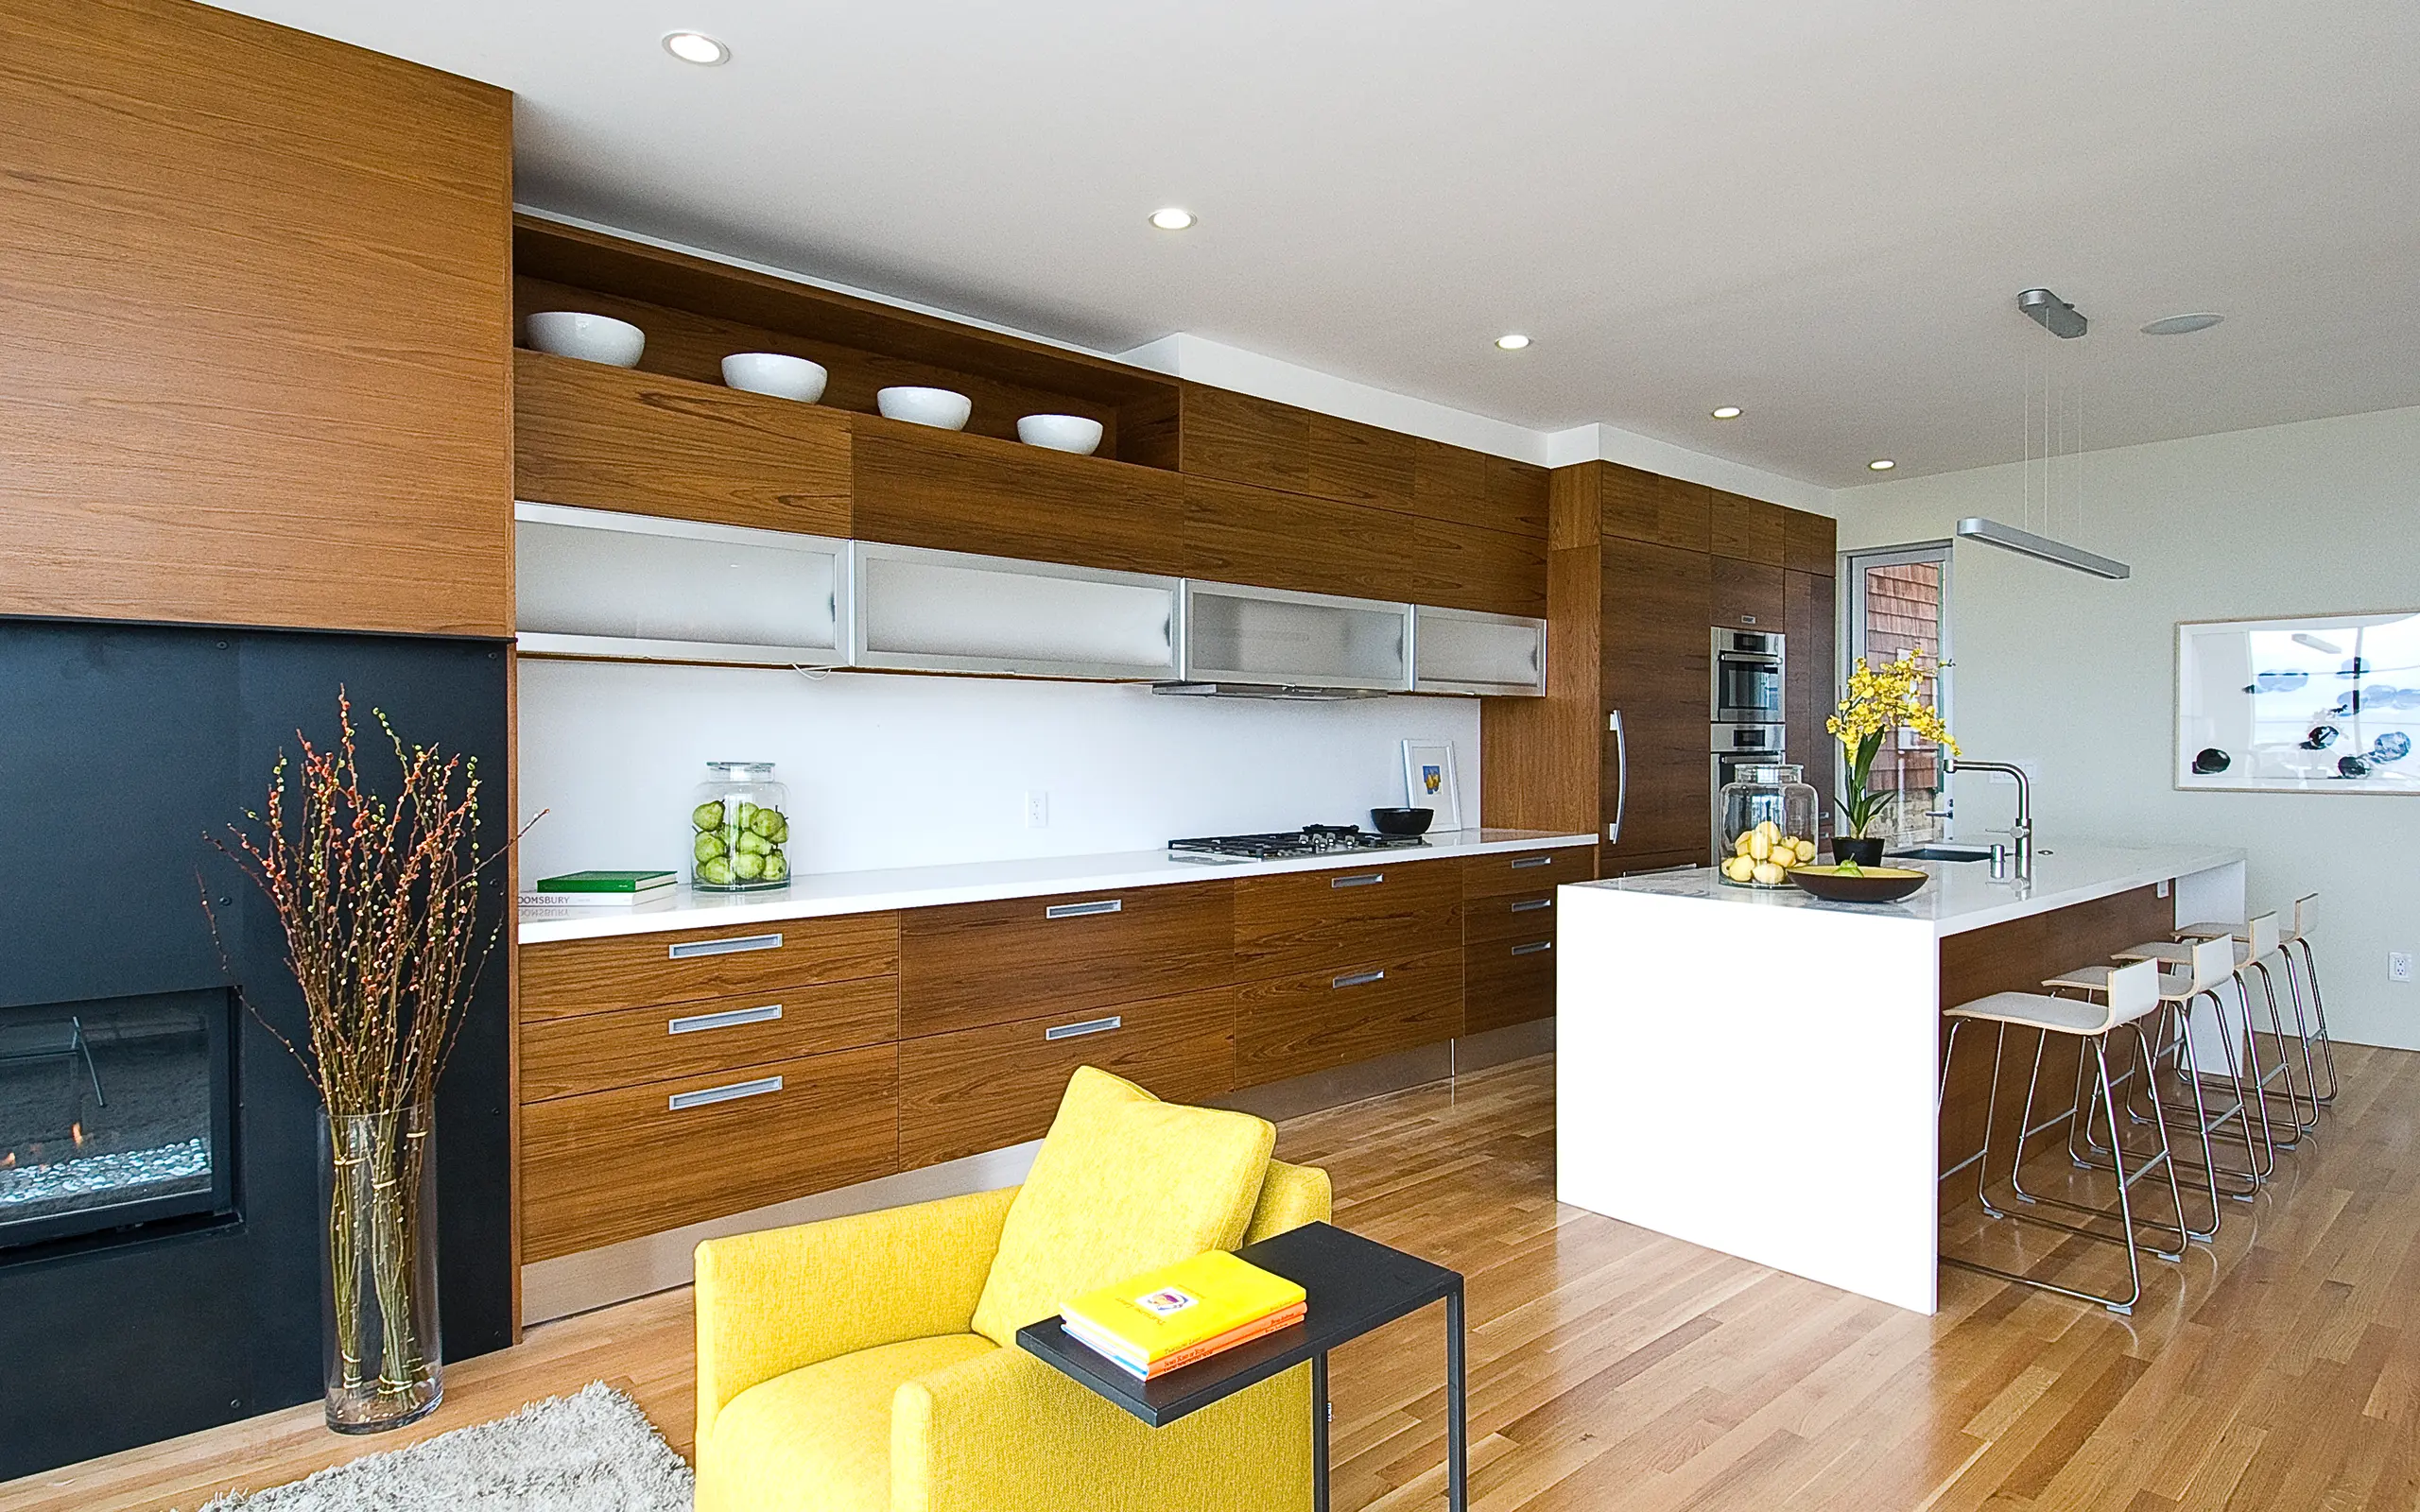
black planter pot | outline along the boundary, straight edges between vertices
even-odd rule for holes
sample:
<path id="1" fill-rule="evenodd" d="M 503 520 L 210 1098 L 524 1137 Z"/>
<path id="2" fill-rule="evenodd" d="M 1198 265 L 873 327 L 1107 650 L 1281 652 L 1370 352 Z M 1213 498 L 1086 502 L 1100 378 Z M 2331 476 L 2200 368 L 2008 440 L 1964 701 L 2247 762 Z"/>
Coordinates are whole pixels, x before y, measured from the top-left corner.
<path id="1" fill-rule="evenodd" d="M 1829 841 L 1835 863 L 1854 863 L 1862 868 L 1877 867 L 1882 863 L 1885 841 L 1880 837 L 1852 837 L 1835 836 Z"/>

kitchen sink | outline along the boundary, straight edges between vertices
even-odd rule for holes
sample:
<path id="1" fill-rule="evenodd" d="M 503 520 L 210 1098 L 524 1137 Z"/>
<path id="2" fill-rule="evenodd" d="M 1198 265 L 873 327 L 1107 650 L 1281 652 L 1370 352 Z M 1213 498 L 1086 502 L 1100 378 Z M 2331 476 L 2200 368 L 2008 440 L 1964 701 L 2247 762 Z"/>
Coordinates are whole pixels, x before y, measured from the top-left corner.
<path id="1" fill-rule="evenodd" d="M 1991 857 L 1989 850 L 1937 846 L 1927 846 L 1888 852 L 1888 859 L 1912 859 L 1927 861 L 1964 862 L 1986 861 Z"/>

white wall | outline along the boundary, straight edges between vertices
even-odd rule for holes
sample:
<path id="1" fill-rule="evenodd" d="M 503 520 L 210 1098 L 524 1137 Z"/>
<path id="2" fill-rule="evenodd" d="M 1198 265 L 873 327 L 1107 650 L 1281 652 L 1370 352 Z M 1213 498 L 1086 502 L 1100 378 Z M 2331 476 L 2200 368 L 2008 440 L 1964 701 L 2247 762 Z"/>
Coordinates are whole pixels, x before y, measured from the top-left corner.
<path id="1" fill-rule="evenodd" d="M 686 867 L 690 796 L 710 759 L 773 760 L 791 795 L 792 867 L 807 873 L 1153 849 L 1177 836 L 1288 829 L 1305 822 L 1368 823 L 1368 808 L 1405 802 L 1400 743 L 1406 738 L 1454 743 L 1465 823 L 1476 824 L 1478 785 L 1478 707 L 1476 699 L 1398 696 L 1322 705 L 1158 696 L 1138 686 L 838 673 L 815 681 L 791 671 L 524 661 L 519 662 L 519 799 L 522 820 L 549 810 L 524 841 L 523 877 L 590 868 Z M 1026 826 L 1025 794 L 1048 792 L 1048 827 Z"/>
<path id="2" fill-rule="evenodd" d="M 2063 505 L 2061 535 L 2132 564 L 2132 579 L 2110 583 L 1970 542 L 1956 548 L 1949 616 L 1955 662 L 1955 730 L 1971 757 L 2039 762 L 2035 819 L 2048 846 L 2066 836 L 2146 841 L 2181 837 L 2246 849 L 2253 907 L 2263 910 L 2315 888 L 2324 894 L 2318 943 L 2332 1030 L 2344 1040 L 2420 1049 L 2420 986 L 2387 981 L 2388 951 L 2420 952 L 2420 799 L 2386 796 L 2183 793 L 2172 788 L 2173 643 L 2176 621 L 2420 608 L 2420 409 L 2404 409 L 2094 453 L 2083 458 L 2084 530 L 2078 536 Z M 1838 494 L 1842 549 L 1945 538 L 1959 518 L 1979 514 L 2021 524 L 2020 471 L 2012 465 L 1843 490 Z M 1960 832 L 2005 822 L 2013 790 L 1978 777 L 1959 782 Z"/>

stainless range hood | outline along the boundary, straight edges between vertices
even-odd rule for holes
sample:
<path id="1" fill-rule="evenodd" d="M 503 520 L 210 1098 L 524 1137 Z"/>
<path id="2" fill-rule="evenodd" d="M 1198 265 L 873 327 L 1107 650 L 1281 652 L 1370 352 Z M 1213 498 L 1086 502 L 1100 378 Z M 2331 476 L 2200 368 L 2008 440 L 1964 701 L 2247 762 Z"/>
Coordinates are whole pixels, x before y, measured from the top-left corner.
<path id="1" fill-rule="evenodd" d="M 1314 702 L 1339 701 L 1383 697 L 1386 691 L 1374 689 L 1202 681 L 1155 682 L 1150 689 L 1157 696 Z"/>

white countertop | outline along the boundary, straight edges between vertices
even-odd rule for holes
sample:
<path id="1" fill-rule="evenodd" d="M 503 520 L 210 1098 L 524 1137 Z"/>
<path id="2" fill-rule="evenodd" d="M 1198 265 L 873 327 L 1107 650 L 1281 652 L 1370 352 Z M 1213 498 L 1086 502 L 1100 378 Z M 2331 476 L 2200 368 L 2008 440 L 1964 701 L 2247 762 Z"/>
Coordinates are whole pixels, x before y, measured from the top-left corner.
<path id="1" fill-rule="evenodd" d="M 795 875 L 786 888 L 751 893 L 704 893 L 678 884 L 664 897 L 631 907 L 532 908 L 520 911 L 518 938 L 525 944 L 1012 899 L 1319 870 L 1354 868 L 1492 853 L 1594 845 L 1594 835 L 1484 828 L 1431 834 L 1423 846 L 1260 862 L 1176 861 L 1162 850 L 839 873 Z"/>
<path id="2" fill-rule="evenodd" d="M 2037 850 L 2031 883 L 1990 879 L 1988 862 L 1928 862 L 1891 859 L 1885 865 L 1921 868 L 1933 878 L 1920 891 L 1895 904 L 1828 903 L 1794 887 L 1768 891 L 1725 884 L 1713 867 L 1572 885 L 1583 890 L 1693 899 L 1734 906 L 1794 909 L 1928 922 L 1937 936 L 1963 933 L 2242 862 L 2243 850 L 2196 846 L 2135 848 L 2051 843 Z"/>

